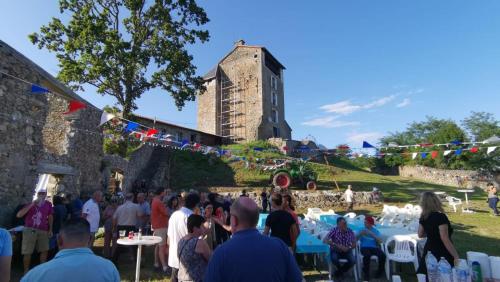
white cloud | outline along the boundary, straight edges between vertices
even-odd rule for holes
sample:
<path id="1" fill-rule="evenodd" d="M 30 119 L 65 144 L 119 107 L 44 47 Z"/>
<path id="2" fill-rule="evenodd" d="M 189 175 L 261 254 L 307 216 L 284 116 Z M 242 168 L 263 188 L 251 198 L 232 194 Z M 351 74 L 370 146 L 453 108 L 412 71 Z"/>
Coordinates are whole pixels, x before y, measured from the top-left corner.
<path id="1" fill-rule="evenodd" d="M 341 121 L 335 120 L 339 117 L 337 116 L 325 116 L 327 117 L 313 119 L 308 121 L 302 122 L 302 125 L 317 127 L 330 128 L 335 128 L 348 126 L 352 126 L 359 125 L 359 122 L 353 121 Z"/>
<path id="2" fill-rule="evenodd" d="M 350 101 L 346 100 L 347 101 L 342 101 L 337 103 L 324 105 L 319 108 L 326 111 L 326 112 L 333 113 L 342 114 L 346 115 L 359 110 L 361 109 L 361 106 L 357 105 L 353 105 Z"/>
<path id="3" fill-rule="evenodd" d="M 359 105 L 353 104 L 348 100 L 342 101 L 337 103 L 324 105 L 319 108 L 329 113 L 335 113 L 345 115 L 347 115 L 360 110 L 365 109 L 369 109 L 382 106 L 390 102 L 395 99 L 398 95 L 390 95 L 376 100 L 369 103 L 363 105 Z"/>
<path id="4" fill-rule="evenodd" d="M 396 107 L 400 108 L 405 107 L 411 104 L 411 100 L 409 98 L 405 98 L 402 102 L 397 104 Z"/>
<path id="5" fill-rule="evenodd" d="M 382 133 L 378 132 L 374 132 L 356 133 L 357 132 L 348 134 L 347 140 L 349 143 L 353 143 L 356 146 L 361 146 L 362 142 L 365 141 L 370 142 L 368 143 L 374 144 L 378 142 L 378 140 L 384 136 Z"/>

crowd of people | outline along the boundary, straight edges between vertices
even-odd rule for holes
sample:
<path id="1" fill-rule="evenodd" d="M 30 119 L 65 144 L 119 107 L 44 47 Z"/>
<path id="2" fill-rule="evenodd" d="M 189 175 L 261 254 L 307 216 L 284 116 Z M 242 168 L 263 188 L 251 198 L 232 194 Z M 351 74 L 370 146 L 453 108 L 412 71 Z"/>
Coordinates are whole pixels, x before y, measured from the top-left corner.
<path id="1" fill-rule="evenodd" d="M 70 275 L 78 281 L 119 281 L 118 261 L 125 258 L 126 251 L 130 260 L 135 261 L 135 250 L 131 247 L 119 247 L 116 242 L 118 238 L 127 236 L 129 232 L 140 232 L 161 237 L 162 241 L 154 248 L 154 269 L 174 281 L 304 281 L 294 256 L 294 252 L 300 232 L 300 222 L 295 210 L 293 198 L 290 194 L 264 191 L 260 194 L 260 203 L 254 202 L 245 190 L 235 199 L 215 193 L 200 193 L 195 191 L 174 193 L 169 189 L 159 188 L 153 193 L 128 193 L 123 196 L 104 197 L 102 191 L 95 191 L 88 200 L 82 201 L 78 198 L 54 196 L 52 203 L 46 199 L 46 191 L 39 190 L 31 203 L 25 204 L 16 211 L 16 218 L 23 221 L 21 254 L 23 255 L 24 275 L 21 281 L 63 281 Z M 363 280 L 370 281 L 370 257 L 378 256 L 377 278 L 383 274 L 386 256 L 381 248 L 382 240 L 373 217 L 366 215 L 363 228 L 357 235 L 348 226 L 345 218 L 339 217 L 335 225 L 322 241 L 330 246 L 332 264 L 336 267 L 335 276 L 340 278 L 355 265 L 354 249 L 359 245 L 363 259 Z M 458 254 L 451 240 L 453 230 L 437 196 L 431 192 L 424 192 L 421 199 L 422 212 L 418 236 L 427 238 L 423 258 L 429 251 L 437 257 L 445 257 L 452 265 L 458 262 Z M 10 273 L 12 251 L 9 233 L 0 228 L 0 270 L 4 273 Z M 104 241 L 102 257 L 91 252 L 101 223 L 104 228 Z M 269 210 L 262 235 L 256 228 L 260 213 Z M 350 185 L 344 194 L 348 211 L 353 208 L 353 193 Z M 493 185 L 489 188 L 488 202 L 497 204 L 496 189 Z M 40 253 L 40 265 L 30 270 L 32 253 Z M 419 272 L 425 273 L 425 263 L 421 263 Z"/>

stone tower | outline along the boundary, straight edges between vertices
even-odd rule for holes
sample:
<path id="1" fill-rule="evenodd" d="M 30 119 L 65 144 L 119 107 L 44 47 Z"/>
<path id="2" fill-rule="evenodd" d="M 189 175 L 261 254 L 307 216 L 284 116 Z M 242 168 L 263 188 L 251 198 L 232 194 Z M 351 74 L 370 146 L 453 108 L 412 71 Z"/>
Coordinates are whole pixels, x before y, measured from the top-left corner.
<path id="1" fill-rule="evenodd" d="M 217 65 L 204 75 L 206 90 L 198 98 L 197 128 L 201 131 L 222 136 L 234 142 L 242 142 L 258 140 L 264 140 L 274 137 L 286 139 L 291 139 L 291 129 L 285 119 L 283 71 L 285 68 L 265 47 L 245 45 L 245 41 L 241 40 L 236 42 L 233 49 L 219 61 Z"/>

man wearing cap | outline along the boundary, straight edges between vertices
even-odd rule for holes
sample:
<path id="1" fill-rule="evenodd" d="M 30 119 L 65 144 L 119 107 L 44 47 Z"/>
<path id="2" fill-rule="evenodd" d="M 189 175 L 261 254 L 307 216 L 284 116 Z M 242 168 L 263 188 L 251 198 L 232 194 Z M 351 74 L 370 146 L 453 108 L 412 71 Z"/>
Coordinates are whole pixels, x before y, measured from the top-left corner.
<path id="1" fill-rule="evenodd" d="M 23 231 L 22 248 L 21 252 L 23 256 L 24 274 L 28 272 L 30 266 L 32 253 L 34 252 L 35 246 L 40 255 L 40 263 L 44 263 L 46 261 L 49 248 L 49 238 L 52 237 L 53 209 L 51 202 L 45 200 L 46 196 L 46 190 L 39 190 L 36 194 L 35 199 L 30 203 L 26 205 L 15 215 L 19 218 L 24 218 L 25 222 Z"/>
<path id="2" fill-rule="evenodd" d="M 374 227 L 375 223 L 374 218 L 370 216 L 366 216 L 364 222 L 365 228 L 359 232 L 358 237 L 359 242 L 360 240 L 361 253 L 363 257 L 363 270 L 364 280 L 367 281 L 369 280 L 370 268 L 370 261 L 372 256 L 377 256 L 379 265 L 376 276 L 378 278 L 383 274 L 385 261 L 386 257 L 384 253 L 379 244 L 383 242 L 380 236 L 380 232 Z"/>

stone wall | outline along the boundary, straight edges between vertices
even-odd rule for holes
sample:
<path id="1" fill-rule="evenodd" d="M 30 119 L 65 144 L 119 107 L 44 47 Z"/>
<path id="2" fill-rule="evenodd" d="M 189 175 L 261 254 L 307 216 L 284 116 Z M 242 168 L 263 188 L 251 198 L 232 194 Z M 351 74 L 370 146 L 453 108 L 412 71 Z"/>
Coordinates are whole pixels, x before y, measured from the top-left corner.
<path id="1" fill-rule="evenodd" d="M 471 188 L 478 187 L 485 190 L 487 182 L 492 180 L 481 175 L 477 171 L 461 170 L 448 170 L 425 167 L 426 166 L 399 166 L 399 175 L 405 177 L 413 178 L 436 184 L 458 187 L 465 188 Z"/>
<path id="2" fill-rule="evenodd" d="M 102 157 L 102 133 L 97 129 L 102 111 L 87 102 L 87 108 L 69 116 L 62 113 L 67 110 L 69 101 L 75 99 L 85 101 L 58 82 L 49 74 L 5 43 L 0 40 L 0 70 L 9 74 L 40 85 L 58 94 L 31 94 L 31 85 L 6 76 L 0 76 L 0 226 L 9 226 L 11 215 L 15 207 L 24 200 L 31 200 L 39 174 L 46 173 L 58 178 L 58 192 L 84 192 L 100 188 L 102 175 L 99 170 Z"/>
<path id="3" fill-rule="evenodd" d="M 340 211 L 345 209 L 346 203 L 343 197 L 343 192 L 325 191 L 318 191 L 292 190 L 292 194 L 294 201 L 295 207 L 299 210 L 303 211 L 313 207 L 320 208 L 324 210 L 332 209 L 336 211 Z M 354 199 L 355 205 L 364 204 L 378 204 L 373 201 L 371 192 L 354 192 Z M 222 195 L 229 195 L 233 198 L 239 197 L 241 195 L 241 191 L 246 188 L 240 188 L 236 190 L 235 188 L 211 188 L 210 191 L 219 193 Z M 260 195 L 263 189 L 251 188 L 246 189 L 250 197 L 260 205 L 261 202 Z"/>

